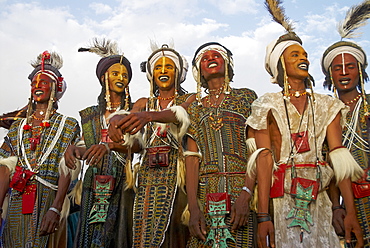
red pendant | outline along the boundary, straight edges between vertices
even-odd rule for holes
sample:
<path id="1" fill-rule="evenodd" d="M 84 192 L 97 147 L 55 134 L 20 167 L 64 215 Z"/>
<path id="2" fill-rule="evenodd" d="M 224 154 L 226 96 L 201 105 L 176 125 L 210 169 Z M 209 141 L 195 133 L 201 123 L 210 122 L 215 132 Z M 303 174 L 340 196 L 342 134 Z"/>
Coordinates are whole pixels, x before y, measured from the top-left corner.
<path id="1" fill-rule="evenodd" d="M 37 146 L 40 142 L 40 135 L 39 135 L 34 138 L 29 138 L 31 147 L 29 148 L 33 151 L 35 151 Z"/>

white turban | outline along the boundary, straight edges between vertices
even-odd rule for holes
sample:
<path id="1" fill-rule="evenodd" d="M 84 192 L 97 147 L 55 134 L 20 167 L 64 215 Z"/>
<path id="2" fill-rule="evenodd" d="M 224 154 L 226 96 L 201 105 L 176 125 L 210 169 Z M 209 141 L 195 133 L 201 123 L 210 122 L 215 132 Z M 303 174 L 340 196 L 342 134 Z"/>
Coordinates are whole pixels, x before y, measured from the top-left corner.
<path id="1" fill-rule="evenodd" d="M 297 45 L 301 46 L 302 45 L 298 42 L 293 40 L 289 40 L 283 41 L 276 45 L 277 40 L 279 39 L 276 39 L 268 45 L 266 49 L 265 64 L 265 68 L 270 75 L 272 76 L 270 80 L 272 82 L 270 83 L 278 84 L 277 79 L 278 74 L 278 70 L 277 66 L 281 55 L 282 55 L 286 48 L 292 45 Z"/>
<path id="2" fill-rule="evenodd" d="M 366 67 L 366 55 L 359 49 L 352 46 L 346 45 L 342 45 L 344 46 L 340 46 L 336 47 L 330 51 L 324 56 L 322 57 L 321 62 L 323 71 L 327 74 L 330 66 L 331 66 L 332 62 L 337 55 L 345 53 L 350 54 L 356 58 L 356 60 Z"/>
<path id="3" fill-rule="evenodd" d="M 218 51 L 223 58 L 225 63 L 225 65 L 230 65 L 232 69 L 234 66 L 233 59 L 230 55 L 229 57 L 226 49 L 220 45 L 215 44 L 211 44 L 207 46 L 206 46 L 200 50 L 195 55 L 193 60 L 193 64 L 192 68 L 193 76 L 196 82 L 200 82 L 201 75 L 200 70 L 200 61 L 204 53 L 208 51 Z"/>
<path id="4" fill-rule="evenodd" d="M 161 48 L 154 52 L 150 57 L 147 64 L 146 73 L 148 80 L 151 81 L 153 76 L 153 68 L 155 64 L 159 59 L 163 57 L 167 57 L 171 59 L 175 64 L 176 68 L 180 74 L 177 76 L 181 77 L 179 82 L 181 83 L 185 81 L 188 68 L 188 64 L 186 58 L 177 53 L 173 51 L 164 49 Z"/>

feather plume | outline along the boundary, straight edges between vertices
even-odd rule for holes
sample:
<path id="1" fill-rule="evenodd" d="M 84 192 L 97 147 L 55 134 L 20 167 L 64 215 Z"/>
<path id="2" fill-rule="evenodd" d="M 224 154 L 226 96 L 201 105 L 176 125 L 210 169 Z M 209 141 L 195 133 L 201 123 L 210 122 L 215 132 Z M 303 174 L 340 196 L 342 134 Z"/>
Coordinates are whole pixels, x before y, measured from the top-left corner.
<path id="1" fill-rule="evenodd" d="M 62 56 L 55 52 L 50 52 L 50 57 L 49 59 L 45 59 L 45 64 L 49 64 L 59 70 L 60 69 L 61 69 L 63 65 L 63 61 Z M 41 64 L 42 62 L 42 58 L 43 54 L 39 54 L 35 61 L 31 61 L 31 65 L 35 68 Z"/>
<path id="2" fill-rule="evenodd" d="M 110 39 L 101 38 L 103 39 L 94 38 L 90 47 L 84 48 L 80 48 L 79 47 L 78 52 L 84 52 L 86 51 L 94 53 L 98 55 L 103 58 L 108 57 L 113 55 L 117 55 L 121 54 L 118 48 L 118 46 L 117 42 L 109 40 Z"/>
<path id="3" fill-rule="evenodd" d="M 281 25 L 285 28 L 287 32 L 292 32 L 294 29 L 291 22 L 287 16 L 285 15 L 285 11 L 283 7 L 280 5 L 282 5 L 282 1 L 280 0 L 265 0 L 265 6 L 269 12 L 273 20 Z"/>
<path id="4" fill-rule="evenodd" d="M 366 25 L 367 21 L 370 17 L 370 0 L 366 0 L 364 1 L 358 5 L 352 6 L 347 12 L 345 19 L 341 22 L 338 25 L 337 29 L 342 38 L 354 38 L 358 37 L 362 34 L 354 32 L 359 28 L 365 25 Z"/>

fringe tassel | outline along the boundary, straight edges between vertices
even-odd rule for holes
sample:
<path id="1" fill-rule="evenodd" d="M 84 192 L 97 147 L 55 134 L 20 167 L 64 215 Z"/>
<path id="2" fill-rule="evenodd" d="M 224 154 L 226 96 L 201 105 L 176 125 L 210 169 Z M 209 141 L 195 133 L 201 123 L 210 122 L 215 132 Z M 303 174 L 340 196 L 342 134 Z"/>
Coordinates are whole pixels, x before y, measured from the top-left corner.
<path id="1" fill-rule="evenodd" d="M 339 182 L 346 178 L 351 178 L 352 181 L 356 181 L 358 179 L 362 176 L 364 172 L 363 170 L 354 159 L 353 157 L 347 148 L 342 147 L 333 150 L 329 152 L 329 156 L 332 164 L 337 182 Z"/>
<path id="2" fill-rule="evenodd" d="M 169 108 L 175 115 L 177 120 L 179 121 L 181 125 L 180 130 L 178 133 L 178 140 L 180 143 L 180 141 L 184 135 L 185 135 L 190 124 L 190 120 L 188 114 L 184 108 L 180 106 L 173 106 Z"/>
<path id="3" fill-rule="evenodd" d="M 125 171 L 126 175 L 126 183 L 125 190 L 132 188 L 134 188 L 135 182 L 133 175 L 132 168 L 132 161 L 131 148 L 128 148 L 128 155 L 126 159 Z"/>
<path id="4" fill-rule="evenodd" d="M 76 168 L 75 170 L 71 169 L 70 168 L 66 166 L 64 156 L 63 156 L 59 164 L 58 170 L 60 175 L 66 175 L 71 174 L 71 180 L 73 180 L 77 179 L 79 174 L 81 170 L 81 164 L 80 160 L 77 159 L 76 162 Z"/>
<path id="5" fill-rule="evenodd" d="M 18 157 L 16 156 L 11 156 L 7 158 L 4 158 L 0 159 L 0 165 L 4 165 L 4 166 L 8 167 L 8 168 L 10 172 L 10 174 L 13 174 L 18 161 Z"/>
<path id="6" fill-rule="evenodd" d="M 61 220 L 65 218 L 67 218 L 68 214 L 69 216 L 70 208 L 70 202 L 68 198 L 68 196 L 66 196 L 63 203 L 60 219 Z"/>
<path id="7" fill-rule="evenodd" d="M 68 195 L 68 198 L 73 202 L 78 205 L 81 205 L 82 191 L 82 181 L 83 180 L 79 179 L 74 188 L 72 190 Z"/>
<path id="8" fill-rule="evenodd" d="M 246 140 L 247 150 L 249 154 L 250 154 L 254 153 L 257 149 L 256 142 L 255 143 L 255 138 L 249 138 Z"/>
<path id="9" fill-rule="evenodd" d="M 182 224 L 187 225 L 185 226 L 189 226 L 190 214 L 190 212 L 188 208 L 188 204 L 187 204 L 181 216 L 181 220 Z M 198 203 L 198 205 L 201 211 L 203 212 L 203 207 L 199 199 L 197 199 Z"/>
<path id="10" fill-rule="evenodd" d="M 254 192 L 251 200 L 250 201 L 250 210 L 257 212 L 258 208 L 258 184 L 256 184 L 254 188 Z"/>

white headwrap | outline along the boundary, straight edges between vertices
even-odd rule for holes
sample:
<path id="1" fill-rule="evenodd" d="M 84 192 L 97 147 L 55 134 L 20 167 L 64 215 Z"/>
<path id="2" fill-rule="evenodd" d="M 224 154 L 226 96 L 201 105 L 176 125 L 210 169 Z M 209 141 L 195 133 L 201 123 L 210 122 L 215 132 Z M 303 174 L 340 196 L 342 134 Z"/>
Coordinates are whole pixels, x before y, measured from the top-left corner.
<path id="1" fill-rule="evenodd" d="M 200 82 L 201 78 L 200 67 L 200 61 L 204 53 L 208 51 L 213 50 L 219 52 L 223 58 L 225 63 L 225 65 L 230 65 L 232 69 L 234 67 L 233 58 L 230 56 L 228 56 L 228 53 L 225 48 L 219 45 L 215 44 L 211 44 L 207 46 L 198 51 L 194 58 L 195 64 L 194 62 L 192 68 L 193 76 L 196 82 Z"/>
<path id="2" fill-rule="evenodd" d="M 153 53 L 148 61 L 147 65 L 146 74 L 149 81 L 152 81 L 153 73 L 153 68 L 155 64 L 158 60 L 164 56 L 169 58 L 174 62 L 177 69 L 180 74 L 179 73 L 180 79 L 180 83 L 184 82 L 185 81 L 188 68 L 188 63 L 186 59 L 182 56 L 170 50 L 162 49 L 163 48 L 159 49 Z"/>
<path id="3" fill-rule="evenodd" d="M 325 73 L 328 73 L 329 67 L 330 67 L 332 62 L 337 55 L 344 53 L 350 54 L 356 58 L 356 60 L 366 67 L 365 63 L 366 61 L 366 55 L 360 50 L 352 46 L 344 45 L 343 46 L 339 46 L 333 49 L 329 52 L 327 53 L 325 57 L 323 56 L 321 60 L 322 62 L 323 69 Z"/>
<path id="4" fill-rule="evenodd" d="M 302 45 L 298 42 L 293 40 L 289 40 L 283 41 L 276 45 L 277 40 L 279 39 L 276 39 L 268 45 L 266 49 L 265 64 L 265 68 L 270 75 L 272 76 L 270 80 L 272 82 L 270 83 L 278 84 L 277 79 L 278 73 L 278 69 L 277 67 L 280 57 L 283 53 L 286 48 L 292 45 L 297 45 L 301 46 Z"/>

